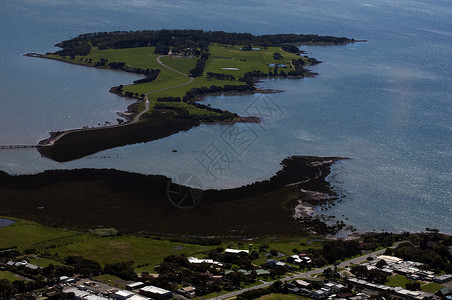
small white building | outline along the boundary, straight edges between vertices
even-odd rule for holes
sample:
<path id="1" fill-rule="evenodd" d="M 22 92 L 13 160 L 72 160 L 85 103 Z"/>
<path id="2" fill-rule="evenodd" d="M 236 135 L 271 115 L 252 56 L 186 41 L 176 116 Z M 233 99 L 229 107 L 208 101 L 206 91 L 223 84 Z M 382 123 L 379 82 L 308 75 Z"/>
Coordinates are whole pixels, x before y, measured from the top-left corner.
<path id="1" fill-rule="evenodd" d="M 127 284 L 126 287 L 127 290 L 131 290 L 138 289 L 144 286 L 145 284 L 142 282 L 135 282 L 133 283 Z"/>
<path id="2" fill-rule="evenodd" d="M 393 256 L 384 255 L 380 255 L 379 257 L 378 255 L 378 260 L 383 260 L 387 262 L 388 264 L 388 262 L 395 263 L 399 263 L 403 262 L 403 259 Z"/>
<path id="3" fill-rule="evenodd" d="M 189 257 L 188 259 L 189 263 L 196 264 L 206 263 L 207 264 L 211 264 L 221 266 L 223 265 L 219 262 L 215 261 L 212 259 L 201 259 L 194 257 Z"/>
<path id="4" fill-rule="evenodd" d="M 225 253 L 228 254 L 235 254 L 244 253 L 249 254 L 249 250 L 235 249 L 229 249 L 229 248 L 225 250 Z"/>
<path id="5" fill-rule="evenodd" d="M 137 295 L 135 293 L 125 290 L 120 290 L 113 294 L 113 298 L 116 300 L 126 300 L 133 296 L 133 295 Z"/>
<path id="6" fill-rule="evenodd" d="M 295 280 L 294 282 L 298 287 L 303 288 L 310 288 L 311 286 L 312 285 L 308 282 L 303 280 Z"/>
<path id="7" fill-rule="evenodd" d="M 290 263 L 299 264 L 303 263 L 303 260 L 297 255 L 292 255 L 286 259 Z"/>
<path id="8" fill-rule="evenodd" d="M 171 298 L 172 296 L 172 292 L 158 287 L 152 286 L 146 286 L 140 289 L 140 294 L 149 297 L 159 299 L 164 299 Z"/>
<path id="9" fill-rule="evenodd" d="M 176 291 L 177 293 L 190 298 L 195 296 L 196 292 L 196 288 L 195 288 L 191 286 L 189 286 L 181 288 Z"/>

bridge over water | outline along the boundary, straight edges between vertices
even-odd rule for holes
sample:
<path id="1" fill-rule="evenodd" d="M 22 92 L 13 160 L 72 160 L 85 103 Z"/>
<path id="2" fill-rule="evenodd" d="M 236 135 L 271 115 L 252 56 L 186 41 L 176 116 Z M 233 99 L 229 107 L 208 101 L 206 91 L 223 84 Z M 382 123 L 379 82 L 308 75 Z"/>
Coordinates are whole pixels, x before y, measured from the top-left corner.
<path id="1" fill-rule="evenodd" d="M 0 150 L 3 149 L 16 149 L 33 148 L 38 148 L 44 146 L 42 145 L 0 145 Z"/>

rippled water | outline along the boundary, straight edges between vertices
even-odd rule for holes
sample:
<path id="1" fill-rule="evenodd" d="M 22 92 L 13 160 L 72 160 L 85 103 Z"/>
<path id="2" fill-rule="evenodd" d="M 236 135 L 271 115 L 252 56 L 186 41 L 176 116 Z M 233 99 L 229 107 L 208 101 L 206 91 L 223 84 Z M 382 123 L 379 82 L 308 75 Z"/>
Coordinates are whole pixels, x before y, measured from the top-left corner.
<path id="1" fill-rule="evenodd" d="M 85 32 L 135 29 L 188 28 L 248 32 L 258 34 L 287 32 L 324 34 L 367 39 L 366 43 L 329 47 L 305 46 L 301 48 L 324 63 L 312 68 L 320 76 L 301 80 L 265 80 L 259 86 L 285 91 L 279 94 L 206 97 L 206 103 L 244 115 L 266 105 L 273 109 L 266 114 L 264 124 L 206 125 L 154 142 L 112 149 L 72 162 L 60 164 L 41 157 L 33 150 L 0 151 L 0 169 L 12 173 L 32 173 L 55 168 L 112 168 L 149 174 L 162 174 L 175 177 L 179 174 L 190 172 L 199 176 L 204 187 L 232 187 L 268 178 L 280 169 L 280 161 L 290 155 L 346 156 L 352 159 L 335 164 L 330 180 L 335 188 L 346 197 L 329 212 L 349 218 L 347 222 L 362 230 L 421 230 L 430 226 L 452 234 L 452 75 L 452 19 L 452 1 L 404 1 L 286 1 L 282 4 L 275 1 L 242 1 L 232 6 L 230 1 L 219 1 L 214 5 L 206 1 L 174 1 L 173 5 L 150 1 L 132 1 L 125 4 L 121 1 L 0 1 L 2 8 L 0 12 L 1 88 L 0 102 L 2 109 L 0 143 L 32 143 L 47 136 L 47 131 L 93 125 L 117 119 L 116 112 L 126 109 L 127 101 L 108 93 L 109 86 L 134 81 L 135 75 L 88 68 L 21 56 L 22 52 L 51 52 L 53 43 Z M 207 171 L 203 166 L 208 162 L 206 152 L 216 150 L 223 159 Z M 246 132 L 249 144 L 236 145 L 230 137 L 236 132 Z"/>

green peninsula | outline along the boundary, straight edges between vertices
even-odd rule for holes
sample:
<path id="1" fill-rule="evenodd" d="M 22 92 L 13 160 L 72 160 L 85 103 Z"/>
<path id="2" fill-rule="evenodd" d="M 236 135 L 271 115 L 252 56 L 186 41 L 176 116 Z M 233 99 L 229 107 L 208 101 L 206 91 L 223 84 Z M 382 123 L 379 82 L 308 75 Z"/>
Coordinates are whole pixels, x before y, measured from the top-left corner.
<path id="1" fill-rule="evenodd" d="M 354 42 L 353 39 L 326 36 L 285 34 L 256 36 L 246 33 L 206 32 L 199 30 L 159 30 L 151 31 L 97 33 L 82 34 L 75 38 L 55 44 L 63 50 L 43 55 L 32 53 L 26 55 L 39 57 L 92 67 L 125 71 L 135 73 L 143 77 L 129 84 L 112 87 L 111 92 L 126 97 L 137 99 L 136 103 L 130 106 L 127 113 L 121 114 L 128 122 L 118 119 L 118 125 L 93 128 L 86 128 L 53 133 L 51 138 L 40 142 L 41 146 L 39 150 L 42 154 L 57 161 L 68 161 L 114 147 L 160 139 L 180 131 L 187 130 L 202 123 L 225 122 L 259 122 L 259 118 L 255 116 L 241 117 L 234 113 L 210 107 L 197 102 L 200 96 L 213 93 L 236 92 L 242 93 L 267 92 L 255 89 L 254 83 L 261 78 L 300 78 L 316 75 L 304 67 L 320 63 L 316 59 L 305 56 L 294 44 L 342 44 Z"/>

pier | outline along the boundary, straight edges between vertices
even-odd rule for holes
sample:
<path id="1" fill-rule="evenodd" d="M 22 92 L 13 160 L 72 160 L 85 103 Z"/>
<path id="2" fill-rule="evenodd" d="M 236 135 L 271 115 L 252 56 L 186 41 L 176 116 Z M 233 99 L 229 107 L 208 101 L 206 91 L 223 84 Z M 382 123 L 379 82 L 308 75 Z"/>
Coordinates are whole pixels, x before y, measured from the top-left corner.
<path id="1" fill-rule="evenodd" d="M 0 145 L 0 150 L 3 149 L 17 149 L 34 148 L 38 148 L 44 146 L 42 145 Z"/>

